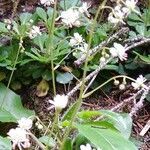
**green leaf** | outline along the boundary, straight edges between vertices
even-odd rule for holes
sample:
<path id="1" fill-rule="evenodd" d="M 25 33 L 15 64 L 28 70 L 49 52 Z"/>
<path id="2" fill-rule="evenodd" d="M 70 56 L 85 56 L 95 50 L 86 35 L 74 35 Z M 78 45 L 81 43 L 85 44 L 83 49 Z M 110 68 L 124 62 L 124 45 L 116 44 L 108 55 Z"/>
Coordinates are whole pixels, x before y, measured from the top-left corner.
<path id="1" fill-rule="evenodd" d="M 19 96 L 9 89 L 7 89 L 1 82 L 0 85 L 0 105 L 2 105 L 2 107 L 0 109 L 0 121 L 5 122 L 15 122 L 23 117 L 28 117 L 34 115 L 34 112 L 25 108 L 22 106 L 20 96 Z M 2 104 L 3 102 L 3 106 Z"/>
<path id="2" fill-rule="evenodd" d="M 54 147 L 55 145 L 55 141 L 51 138 L 48 136 L 43 136 L 39 138 L 39 141 L 46 145 L 48 145 L 50 147 Z"/>
<path id="3" fill-rule="evenodd" d="M 0 136 L 0 150 L 11 150 L 12 149 L 11 146 L 11 141 L 9 139 L 5 138 L 4 138 Z"/>
<path id="4" fill-rule="evenodd" d="M 67 72 L 68 73 L 58 73 L 56 79 L 57 82 L 62 84 L 66 84 L 70 82 L 72 79 L 73 81 L 73 75 L 72 74 Z"/>
<path id="5" fill-rule="evenodd" d="M 32 16 L 32 14 L 28 13 L 22 13 L 20 16 L 20 18 L 21 24 L 25 24 L 28 23 Z"/>
<path id="6" fill-rule="evenodd" d="M 72 150 L 72 141 L 69 137 L 65 142 L 63 149 L 64 150 Z"/>
<path id="7" fill-rule="evenodd" d="M 138 25 L 136 26 L 136 30 L 140 35 L 144 36 L 146 31 L 146 28 L 144 24 L 140 24 L 142 25 Z"/>
<path id="8" fill-rule="evenodd" d="M 134 51 L 134 53 L 138 56 L 139 56 L 140 59 L 148 64 L 150 64 L 150 55 L 146 56 L 140 54 Z"/>
<path id="9" fill-rule="evenodd" d="M 76 5 L 81 1 L 77 0 L 63 0 L 61 1 L 60 2 L 60 7 L 64 10 L 66 10 L 72 7 L 78 6 Z"/>
<path id="10" fill-rule="evenodd" d="M 131 13 L 128 17 L 128 19 L 134 21 L 143 22 L 143 20 L 135 13 Z"/>
<path id="11" fill-rule="evenodd" d="M 104 150 L 137 150 L 136 146 L 130 141 L 125 138 L 118 132 L 108 129 L 104 129 L 94 128 L 90 126 L 84 125 L 77 125 L 77 128 L 80 134 L 84 135 L 87 139 L 91 141 L 91 143 L 93 143 L 96 147 L 101 149 Z"/>
<path id="12" fill-rule="evenodd" d="M 102 115 L 106 116 L 108 118 L 108 122 L 112 123 L 116 129 L 117 129 L 123 134 L 121 135 L 125 135 L 123 136 L 128 139 L 130 137 L 132 129 L 132 121 L 131 117 L 127 114 L 121 114 L 117 113 L 107 110 L 101 110 L 100 113 L 101 111 Z"/>
<path id="13" fill-rule="evenodd" d="M 89 120 L 93 118 L 95 118 L 101 115 L 99 111 L 90 111 L 86 110 L 88 111 L 82 111 L 78 113 L 78 117 L 83 119 L 84 120 Z"/>
<path id="14" fill-rule="evenodd" d="M 76 102 L 70 107 L 69 108 L 62 118 L 62 121 L 69 120 L 67 121 L 71 120 L 73 114 L 77 106 L 77 102 Z"/>
<path id="15" fill-rule="evenodd" d="M 120 68 L 116 65 L 106 65 L 104 69 L 109 70 L 113 70 L 118 71 L 118 68 Z"/>
<path id="16" fill-rule="evenodd" d="M 39 7 L 37 7 L 36 10 L 36 12 L 40 18 L 46 22 L 47 22 L 47 15 L 44 9 L 43 9 Z"/>
<path id="17" fill-rule="evenodd" d="M 8 32 L 8 31 L 5 24 L 1 22 L 0 23 L 0 33 L 3 32 L 3 33 Z"/>
<path id="18" fill-rule="evenodd" d="M 48 70 L 45 70 L 42 74 L 42 78 L 46 80 L 47 81 L 51 80 L 52 78 L 51 71 L 47 69 Z"/>
<path id="19" fill-rule="evenodd" d="M 40 49 L 43 53 L 44 46 L 46 39 L 48 36 L 45 34 L 41 34 L 43 35 L 39 35 L 33 39 L 33 42 L 40 47 Z"/>
<path id="20" fill-rule="evenodd" d="M 89 142 L 82 134 L 78 134 L 76 138 L 75 137 L 74 148 L 75 150 L 79 150 L 80 148 L 80 144 L 81 146 L 84 142 L 85 144 Z"/>

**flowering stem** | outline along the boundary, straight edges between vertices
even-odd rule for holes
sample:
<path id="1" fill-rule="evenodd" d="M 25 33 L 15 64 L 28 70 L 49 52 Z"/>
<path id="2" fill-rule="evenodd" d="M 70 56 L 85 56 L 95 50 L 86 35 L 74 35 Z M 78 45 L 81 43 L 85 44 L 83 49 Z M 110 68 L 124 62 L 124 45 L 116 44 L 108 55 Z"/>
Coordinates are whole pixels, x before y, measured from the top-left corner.
<path id="1" fill-rule="evenodd" d="M 54 30 L 55 22 L 56 14 L 57 0 L 55 2 L 54 9 L 53 13 L 51 26 L 50 29 L 48 28 L 49 33 L 48 31 L 49 35 L 50 43 L 49 44 L 48 51 L 51 57 L 51 63 L 52 77 L 53 90 L 54 96 L 56 95 L 56 91 L 55 78 L 55 76 L 54 63 L 53 59 L 54 61 L 53 56 L 54 58 L 53 53 L 53 42 Z"/>
<path id="2" fill-rule="evenodd" d="M 46 147 L 35 137 L 37 136 L 34 136 L 30 131 L 29 134 L 39 147 L 43 150 L 45 150 Z"/>
<path id="3" fill-rule="evenodd" d="M 120 76 L 116 76 L 111 78 L 99 86 L 93 90 L 85 94 L 83 94 L 82 98 L 85 98 L 89 96 L 102 87 L 111 81 L 117 79 L 117 78 L 121 78 L 125 79 L 125 78 L 135 82 L 137 81 L 135 80 L 134 79 L 124 75 L 118 75 Z"/>
<path id="4" fill-rule="evenodd" d="M 96 20 L 97 20 L 99 13 L 103 5 L 104 4 L 105 4 L 107 0 L 105 0 L 102 5 L 100 5 L 98 9 L 93 22 L 94 22 L 92 28 L 91 26 L 91 30 L 89 34 L 90 35 L 89 38 L 87 51 L 86 56 L 84 67 L 83 77 L 82 80 L 82 84 L 81 84 L 79 97 L 77 101 L 77 104 L 71 118 L 72 118 L 68 127 L 65 132 L 65 135 L 64 135 L 60 149 L 61 150 L 65 149 L 64 148 L 65 143 L 72 128 L 72 125 L 76 117 L 76 115 L 82 104 L 82 97 L 85 85 L 86 80 L 85 82 L 86 74 L 87 70 L 88 60 L 90 49 L 91 41 L 92 43 L 93 32 L 97 22 Z"/>

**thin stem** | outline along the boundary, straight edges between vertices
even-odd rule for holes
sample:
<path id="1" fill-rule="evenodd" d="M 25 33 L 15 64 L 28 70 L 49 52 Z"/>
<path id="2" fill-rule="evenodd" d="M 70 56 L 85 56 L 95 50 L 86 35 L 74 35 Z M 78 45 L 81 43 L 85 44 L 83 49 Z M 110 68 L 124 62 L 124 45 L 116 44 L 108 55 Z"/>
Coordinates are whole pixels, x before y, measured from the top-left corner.
<path id="1" fill-rule="evenodd" d="M 136 80 L 134 80 L 134 79 L 124 75 L 118 75 L 120 76 L 116 76 L 111 78 L 99 86 L 93 90 L 83 95 L 82 98 L 85 98 L 89 96 L 102 87 L 111 81 L 116 79 L 119 78 L 126 78 L 132 81 L 136 82 Z"/>
<path id="2" fill-rule="evenodd" d="M 29 134 L 39 147 L 43 150 L 45 150 L 46 147 L 37 139 L 35 135 L 33 135 L 30 131 Z"/>
<path id="3" fill-rule="evenodd" d="M 17 62 L 21 48 L 22 48 L 22 45 L 19 44 L 19 46 L 16 56 L 13 66 L 13 68 L 10 75 L 8 82 L 6 91 L 4 97 L 0 106 L 0 108 L 2 108 L 7 95 L 9 86 L 10 86 L 11 81 L 14 73 Z M 20 39 L 19 43 L 22 43 L 23 39 L 22 41 L 22 37 L 20 37 Z"/>
<path id="4" fill-rule="evenodd" d="M 48 29 L 49 33 L 50 43 L 49 47 L 49 51 L 51 58 L 51 63 L 52 75 L 52 79 L 53 89 L 54 97 L 56 95 L 56 91 L 55 78 L 54 62 L 53 59 L 54 61 L 53 56 L 54 58 L 53 53 L 53 40 L 54 32 L 55 22 L 56 14 L 57 4 L 57 0 L 55 2 L 53 14 L 52 19 L 52 23 L 50 29 Z"/>
<path id="5" fill-rule="evenodd" d="M 84 90 L 85 82 L 86 75 L 87 71 L 88 59 L 90 48 L 92 40 L 93 34 L 94 29 L 97 21 L 96 21 L 98 17 L 98 15 L 100 11 L 103 4 L 101 5 L 100 5 L 97 11 L 96 15 L 94 19 L 94 23 L 92 27 L 91 28 L 88 44 L 88 50 L 87 48 L 86 58 L 84 66 L 84 70 L 83 74 L 82 83 L 80 88 L 80 92 L 79 97 L 77 101 L 77 104 L 74 111 L 72 115 L 72 118 L 68 127 L 65 132 L 64 139 L 63 137 L 61 148 L 60 146 L 60 150 L 63 150 L 64 146 L 64 145 L 71 130 L 72 126 L 73 123 L 76 117 L 76 115 L 82 104 L 82 95 Z M 106 0 L 103 2 L 105 5 L 106 1 Z"/>

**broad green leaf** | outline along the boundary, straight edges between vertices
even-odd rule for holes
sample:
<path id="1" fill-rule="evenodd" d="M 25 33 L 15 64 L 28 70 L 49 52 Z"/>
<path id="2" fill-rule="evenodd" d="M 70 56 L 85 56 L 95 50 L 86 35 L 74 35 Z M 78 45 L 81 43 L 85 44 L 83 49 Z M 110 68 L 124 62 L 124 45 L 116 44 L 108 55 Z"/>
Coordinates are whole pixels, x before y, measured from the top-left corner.
<path id="1" fill-rule="evenodd" d="M 113 126 L 114 125 L 108 122 L 109 121 L 105 121 L 101 120 L 103 121 L 94 121 L 84 122 L 84 125 L 89 125 L 94 127 L 98 127 L 104 129 L 108 128 L 114 130 L 118 130 Z"/>
<path id="2" fill-rule="evenodd" d="M 36 12 L 40 18 L 46 22 L 47 20 L 47 15 L 45 11 L 45 10 L 39 7 L 37 9 L 36 7 Z"/>
<path id="3" fill-rule="evenodd" d="M 144 24 L 140 24 L 142 25 L 138 25 L 136 26 L 136 30 L 140 35 L 144 36 L 146 31 L 146 28 Z"/>
<path id="4" fill-rule="evenodd" d="M 1 82 L 0 84 L 0 105 L 2 105 L 2 107 L 0 109 L 0 121 L 5 122 L 15 122 L 23 117 L 28 117 L 34 115 L 34 112 L 25 108 L 22 106 L 20 96 L 16 94 L 12 91 L 11 90 L 6 88 Z"/>
<path id="5" fill-rule="evenodd" d="M 77 114 L 79 118 L 82 118 L 84 120 L 92 120 L 90 119 L 95 118 L 101 115 L 99 111 L 90 111 L 86 110 L 88 111 L 82 111 Z"/>
<path id="6" fill-rule="evenodd" d="M 73 75 L 72 74 L 67 72 L 68 73 L 58 73 L 56 79 L 57 82 L 62 84 L 66 84 L 70 82 L 72 79 L 73 81 Z"/>
<path id="7" fill-rule="evenodd" d="M 25 24 L 28 23 L 32 16 L 32 14 L 28 13 L 22 13 L 20 16 L 20 18 L 21 24 Z"/>
<path id="8" fill-rule="evenodd" d="M 104 129 L 94 128 L 90 126 L 84 125 L 77 125 L 77 128 L 80 134 L 84 135 L 87 139 L 91 141 L 91 143 L 93 143 L 96 147 L 101 149 L 104 150 L 137 150 L 136 146 L 133 143 L 122 136 L 121 133 L 108 129 Z"/>
<path id="9" fill-rule="evenodd" d="M 139 16 L 135 13 L 131 13 L 128 17 L 129 20 L 142 22 L 144 21 L 139 17 L 141 16 Z"/>
<path id="10" fill-rule="evenodd" d="M 48 136 L 43 136 L 39 138 L 39 141 L 46 145 L 48 145 L 50 147 L 54 147 L 55 145 L 55 141 L 51 138 Z"/>
<path id="11" fill-rule="evenodd" d="M 11 150 L 12 149 L 11 146 L 11 141 L 9 139 L 5 138 L 4 138 L 0 136 L 0 150 Z"/>
<path id="12" fill-rule="evenodd" d="M 43 35 L 39 35 L 33 39 L 33 42 L 40 47 L 40 49 L 43 53 L 44 46 L 45 40 L 46 42 L 47 35 L 45 34 L 41 34 Z"/>
<path id="13" fill-rule="evenodd" d="M 65 10 L 69 9 L 69 8 L 77 6 L 77 4 L 81 1 L 77 0 L 64 0 L 60 1 L 60 7 Z"/>
<path id="14" fill-rule="evenodd" d="M 72 140 L 69 138 L 68 138 L 65 143 L 63 149 L 64 150 L 72 150 Z"/>
<path id="15" fill-rule="evenodd" d="M 132 128 L 132 121 L 131 117 L 127 114 L 121 114 L 117 113 L 107 110 L 102 110 L 100 111 L 102 115 L 106 116 L 108 118 L 108 122 L 112 123 L 116 129 L 117 129 L 123 134 L 121 135 L 125 135 L 123 136 L 128 139 L 130 136 Z"/>
<path id="16" fill-rule="evenodd" d="M 62 118 L 62 122 L 63 121 L 67 120 L 70 121 L 75 110 L 77 106 L 77 102 L 76 102 L 70 107 L 69 108 Z"/>

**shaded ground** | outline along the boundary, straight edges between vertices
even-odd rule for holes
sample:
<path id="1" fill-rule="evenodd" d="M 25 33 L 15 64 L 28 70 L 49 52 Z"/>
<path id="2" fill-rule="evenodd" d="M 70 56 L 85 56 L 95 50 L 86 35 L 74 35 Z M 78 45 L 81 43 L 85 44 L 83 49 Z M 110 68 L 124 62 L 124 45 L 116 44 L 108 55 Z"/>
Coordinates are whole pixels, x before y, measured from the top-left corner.
<path id="1" fill-rule="evenodd" d="M 110 109 L 117 105 L 118 104 L 123 100 L 129 97 L 131 92 L 130 87 L 129 89 L 122 92 L 118 92 L 118 89 L 114 89 L 108 96 L 100 91 L 99 90 L 100 94 L 95 94 L 94 97 L 90 97 L 83 102 L 82 109 L 89 109 L 93 110 L 106 109 Z M 46 122 L 53 114 L 53 111 L 50 111 L 47 109 L 49 106 L 48 100 L 52 98 L 51 92 L 49 92 L 49 95 L 45 97 L 41 98 L 37 97 L 35 94 L 35 87 L 29 89 L 28 88 L 24 88 L 22 94 L 23 102 L 25 106 L 31 109 L 34 109 L 35 111 L 42 121 Z M 150 113 L 149 109 L 150 107 L 150 103 L 146 102 L 145 101 L 144 107 L 134 116 L 133 121 L 134 119 L 133 128 L 133 133 L 132 133 L 134 137 L 142 142 L 143 142 L 141 149 L 142 150 L 149 150 L 150 148 L 150 131 L 147 132 L 144 137 L 140 137 L 139 134 L 147 122 L 150 118 Z M 14 12 L 13 6 L 11 0 L 0 0 L 0 19 L 4 18 L 4 17 L 8 18 L 11 17 L 13 10 Z M 39 7 L 38 0 L 30 0 L 23 1 L 25 0 L 20 0 L 20 2 L 17 9 L 17 12 L 33 12 L 38 5 Z M 131 102 L 126 104 L 118 111 L 123 112 L 130 112 L 131 109 L 133 105 L 133 102 Z M 59 85 L 58 93 L 61 93 L 61 91 L 64 91 L 64 87 Z M 145 4 L 146 1 L 141 0 L 139 3 L 140 6 Z M 71 100 L 72 103 L 76 98 L 78 96 L 76 95 Z"/>
<path id="2" fill-rule="evenodd" d="M 102 92 L 101 90 L 91 96 L 83 101 L 81 109 L 92 110 L 109 109 L 109 110 L 115 107 L 116 106 L 125 99 L 130 97 L 130 93 L 133 92 L 131 87 L 127 87 L 129 88 L 123 91 L 119 91 L 118 93 L 118 89 L 115 89 L 108 95 Z M 46 97 L 40 98 L 35 95 L 36 91 L 34 87 L 30 89 L 29 89 L 24 92 L 22 96 L 24 100 L 28 100 L 29 101 L 24 102 L 25 106 L 29 108 L 34 109 L 37 114 L 42 121 L 47 122 L 48 122 L 49 118 L 54 115 L 54 110 L 49 111 L 48 108 L 51 106 L 48 102 L 49 99 L 52 99 L 52 90 L 50 90 L 48 95 Z M 143 143 L 142 144 L 140 150 L 149 150 L 150 148 L 150 131 L 148 131 L 142 138 L 139 134 L 146 124 L 147 122 L 150 118 L 150 113 L 149 109 L 150 107 L 150 103 L 146 101 L 145 102 L 143 108 L 137 112 L 137 113 L 133 118 L 133 126 L 132 137 Z M 126 103 L 116 112 L 126 112 L 126 113 L 130 112 L 132 107 L 133 107 L 133 101 L 128 102 L 130 103 Z M 64 91 L 64 87 L 60 85 L 59 85 L 57 89 L 58 93 L 62 95 L 62 91 Z M 78 96 L 76 93 L 70 100 L 69 105 L 70 105 L 75 101 Z"/>

